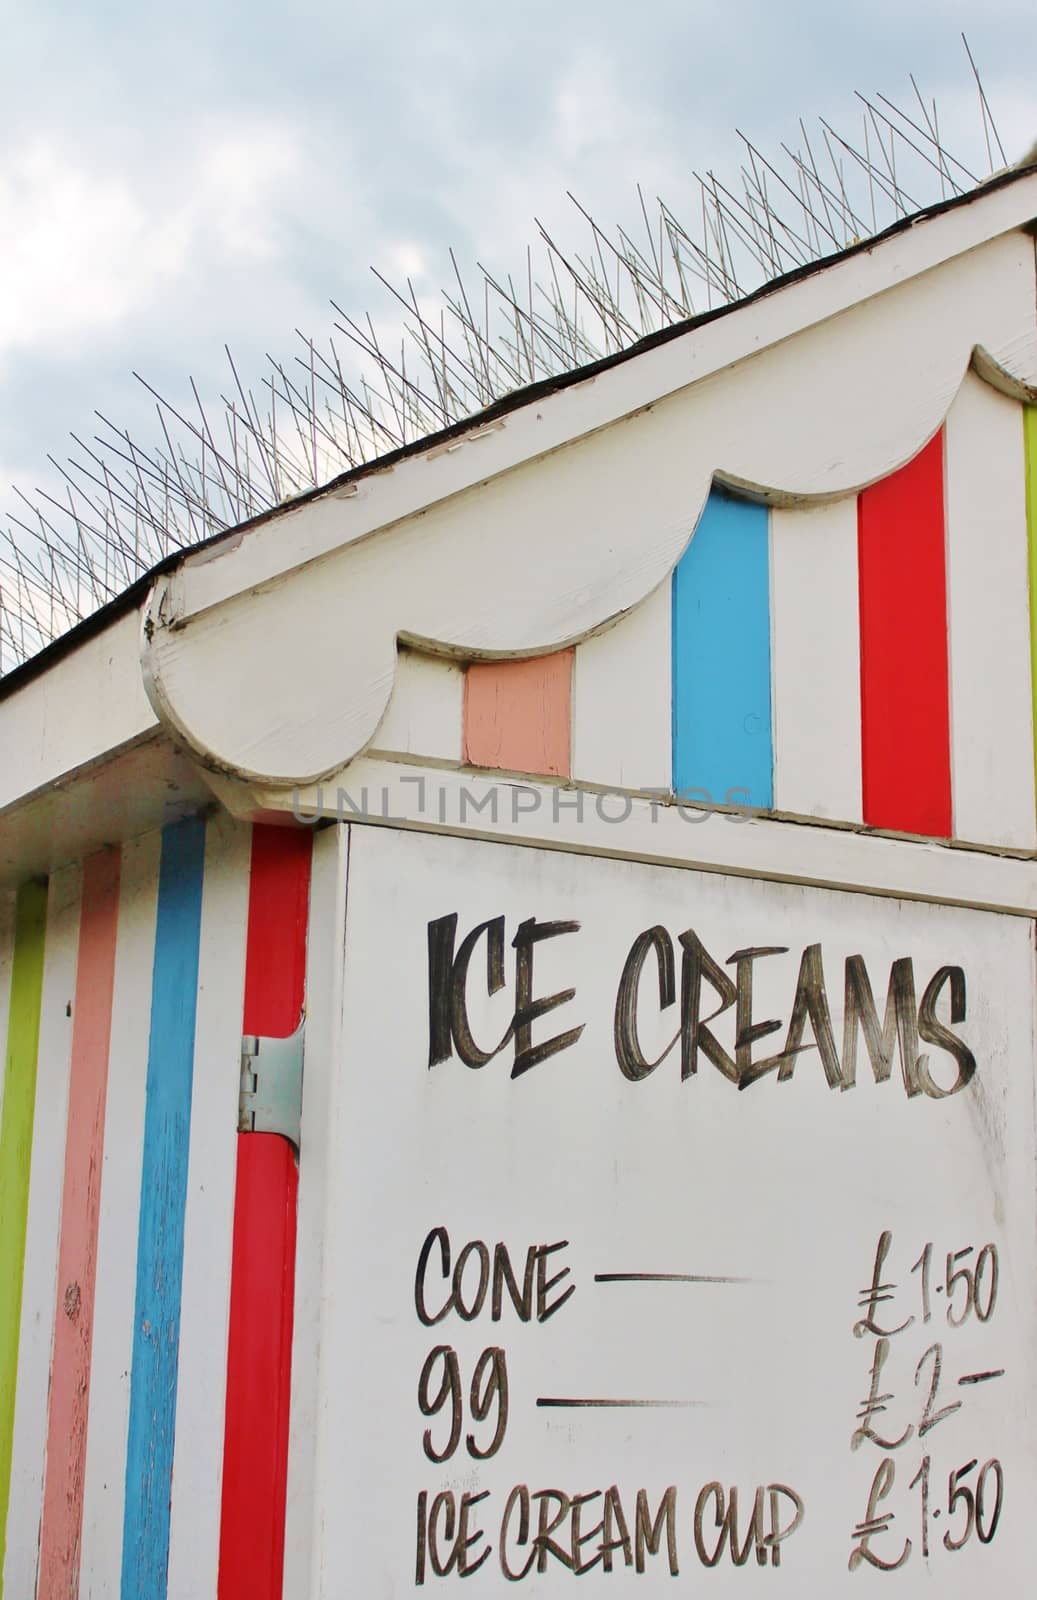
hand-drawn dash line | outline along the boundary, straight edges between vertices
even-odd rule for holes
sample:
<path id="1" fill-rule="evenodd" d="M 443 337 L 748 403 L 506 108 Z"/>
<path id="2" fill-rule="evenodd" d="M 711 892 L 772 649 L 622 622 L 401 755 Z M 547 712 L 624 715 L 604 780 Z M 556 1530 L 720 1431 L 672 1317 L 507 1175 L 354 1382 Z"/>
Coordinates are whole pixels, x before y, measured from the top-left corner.
<path id="1" fill-rule="evenodd" d="M 740 1284 L 749 1283 L 755 1280 L 743 1277 L 696 1274 L 670 1273 L 634 1273 L 596 1273 L 593 1280 L 597 1283 L 662 1282 L 712 1284 Z"/>
<path id="2" fill-rule="evenodd" d="M 958 1381 L 959 1385 L 972 1385 L 1000 1377 L 1005 1375 L 1005 1369 L 995 1369 L 961 1376 Z"/>
<path id="3" fill-rule="evenodd" d="M 536 1407 L 547 1408 L 689 1408 L 706 1406 L 707 1402 L 700 1400 L 665 1399 L 601 1398 L 537 1397 Z"/>

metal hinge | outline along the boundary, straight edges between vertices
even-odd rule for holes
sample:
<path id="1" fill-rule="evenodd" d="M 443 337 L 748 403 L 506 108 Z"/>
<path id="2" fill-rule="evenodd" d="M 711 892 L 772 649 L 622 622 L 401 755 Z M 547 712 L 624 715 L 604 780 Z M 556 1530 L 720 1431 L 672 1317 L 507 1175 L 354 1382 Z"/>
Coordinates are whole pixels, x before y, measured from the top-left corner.
<path id="1" fill-rule="evenodd" d="M 283 1135 L 299 1148 L 300 1139 L 305 1023 L 303 1019 L 294 1034 L 286 1038 L 247 1036 L 242 1038 L 238 1128 L 240 1132 L 270 1132 Z"/>

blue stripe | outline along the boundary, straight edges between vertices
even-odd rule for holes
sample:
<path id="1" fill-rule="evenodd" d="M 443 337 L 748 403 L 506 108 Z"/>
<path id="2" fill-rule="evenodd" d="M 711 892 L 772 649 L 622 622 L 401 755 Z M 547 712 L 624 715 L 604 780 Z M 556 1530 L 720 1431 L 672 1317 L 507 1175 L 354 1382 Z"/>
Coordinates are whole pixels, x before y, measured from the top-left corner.
<path id="1" fill-rule="evenodd" d="M 674 788 L 695 800 L 770 808 L 773 804 L 768 508 L 712 490 L 689 547 L 675 569 L 672 585 L 673 669 L 672 723 Z"/>
<path id="2" fill-rule="evenodd" d="M 122 1555 L 121 1600 L 162 1600 L 166 1596 L 186 1193 L 195 1034 L 205 833 L 205 821 L 191 818 L 163 830 L 159 880 L 147 1078 Z"/>

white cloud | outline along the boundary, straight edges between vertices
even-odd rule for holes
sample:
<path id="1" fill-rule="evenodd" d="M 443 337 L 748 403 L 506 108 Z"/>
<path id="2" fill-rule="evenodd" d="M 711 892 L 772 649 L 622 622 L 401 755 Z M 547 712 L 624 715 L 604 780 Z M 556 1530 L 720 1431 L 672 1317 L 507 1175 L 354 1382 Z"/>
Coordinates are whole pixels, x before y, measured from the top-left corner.
<path id="1" fill-rule="evenodd" d="M 122 323 L 155 311 L 159 303 L 185 285 L 248 268 L 269 272 L 283 248 L 291 191 L 300 187 L 304 169 L 302 140 L 292 131 L 263 126 L 197 132 L 189 150 L 180 152 L 174 169 L 158 170 L 146 161 L 117 171 L 100 170 L 96 157 L 55 141 L 35 140 L 0 157 L 0 211 L 7 219 L 8 245 L 0 256 L 0 357 L 26 351 L 76 353 L 76 348 L 105 341 Z"/>

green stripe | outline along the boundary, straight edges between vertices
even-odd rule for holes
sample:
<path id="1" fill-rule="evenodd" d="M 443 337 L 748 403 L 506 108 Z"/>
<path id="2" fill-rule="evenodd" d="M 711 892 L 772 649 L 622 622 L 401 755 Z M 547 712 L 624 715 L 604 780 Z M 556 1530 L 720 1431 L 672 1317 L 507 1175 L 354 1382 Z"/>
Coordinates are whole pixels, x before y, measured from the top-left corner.
<path id="1" fill-rule="evenodd" d="M 4 1088 L 0 1126 L 0 1600 L 3 1593 L 3 1574 L 11 1475 L 16 1383 L 41 1004 L 47 901 L 47 885 L 35 882 L 22 885 L 17 898 Z"/>
<path id="2" fill-rule="evenodd" d="M 1034 742 L 1035 772 L 1037 776 L 1037 406 L 1023 406 L 1024 444 L 1026 468 L 1026 496 L 1028 539 L 1028 559 L 1031 629 L 1031 672 L 1035 738 Z"/>

